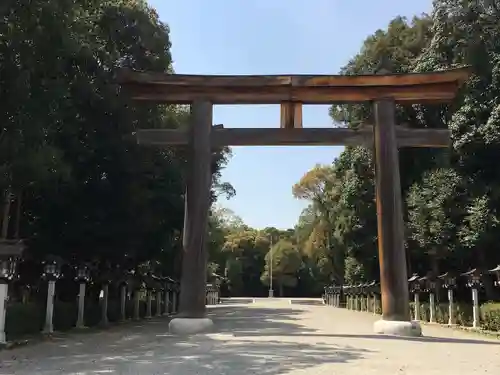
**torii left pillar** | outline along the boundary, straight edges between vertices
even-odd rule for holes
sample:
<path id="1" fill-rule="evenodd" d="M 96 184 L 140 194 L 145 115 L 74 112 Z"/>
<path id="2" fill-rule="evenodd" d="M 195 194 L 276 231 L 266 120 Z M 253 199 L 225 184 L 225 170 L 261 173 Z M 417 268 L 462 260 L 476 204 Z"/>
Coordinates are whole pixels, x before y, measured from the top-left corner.
<path id="1" fill-rule="evenodd" d="M 184 219 L 183 242 L 182 274 L 181 278 L 179 311 L 175 318 L 170 322 L 169 327 L 170 332 L 176 334 L 192 334 L 210 331 L 213 326 L 212 320 L 207 317 L 205 303 L 206 283 L 207 250 L 206 243 L 208 224 L 208 218 L 210 205 L 211 173 L 211 143 L 212 113 L 213 107 L 210 101 L 194 101 L 191 106 L 189 151 L 188 156 L 188 164 L 186 174 L 185 215 Z"/>

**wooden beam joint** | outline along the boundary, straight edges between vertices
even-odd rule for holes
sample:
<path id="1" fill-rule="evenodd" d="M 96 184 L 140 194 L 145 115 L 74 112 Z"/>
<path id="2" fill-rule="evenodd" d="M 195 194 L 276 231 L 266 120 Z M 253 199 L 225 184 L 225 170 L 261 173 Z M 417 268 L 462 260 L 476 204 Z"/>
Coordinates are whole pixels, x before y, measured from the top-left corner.
<path id="1" fill-rule="evenodd" d="M 303 128 L 302 117 L 302 103 L 298 102 L 282 102 L 280 109 L 280 127 L 288 129 L 295 128 Z"/>

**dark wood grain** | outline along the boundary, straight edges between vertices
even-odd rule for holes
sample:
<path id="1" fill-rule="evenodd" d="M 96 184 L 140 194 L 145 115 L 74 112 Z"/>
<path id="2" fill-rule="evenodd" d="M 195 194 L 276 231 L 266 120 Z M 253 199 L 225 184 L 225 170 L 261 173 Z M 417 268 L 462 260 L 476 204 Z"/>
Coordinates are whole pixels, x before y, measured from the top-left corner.
<path id="1" fill-rule="evenodd" d="M 183 239 L 183 250 L 181 288 L 178 317 L 197 318 L 204 317 L 206 313 L 205 302 L 206 276 L 207 257 L 206 238 L 208 227 L 208 217 L 210 205 L 211 171 L 211 157 L 210 134 L 212 127 L 212 104 L 208 102 L 194 102 L 191 107 L 191 114 L 190 135 L 186 193 L 185 200 L 185 213 Z"/>
<path id="2" fill-rule="evenodd" d="M 374 132 L 376 197 L 378 234 L 378 247 L 380 270 L 380 277 L 382 301 L 382 316 L 383 320 L 400 321 L 410 321 L 408 299 L 409 301 L 406 264 L 406 256 L 404 246 L 404 229 L 398 153 L 394 119 L 395 115 L 395 102 L 387 99 L 375 103 L 375 123 Z"/>
<path id="3" fill-rule="evenodd" d="M 273 87 L 277 86 L 310 87 L 361 86 L 384 86 L 417 85 L 432 83 L 454 82 L 463 83 L 470 75 L 470 67 L 462 67 L 454 69 L 422 73 L 382 74 L 356 75 L 238 75 L 192 75 L 134 71 L 127 69 L 118 69 L 116 76 L 116 82 L 123 84 L 131 83 L 148 84 L 154 84 L 167 86 L 208 87 Z"/>
<path id="4" fill-rule="evenodd" d="M 353 146 L 358 145 L 373 146 L 373 127 L 365 126 L 358 130 L 342 128 L 295 128 L 290 129 L 266 128 L 213 128 L 211 135 L 211 147 L 234 146 L 277 146 L 306 145 L 315 146 L 319 145 L 330 146 L 348 145 Z M 397 141 L 398 147 L 448 147 L 450 143 L 450 131 L 446 129 L 412 129 L 400 127 L 396 127 Z M 143 129 L 137 132 L 137 139 L 140 144 L 159 145 L 187 145 L 190 138 L 189 132 L 179 130 Z"/>
<path id="5" fill-rule="evenodd" d="M 223 87 L 215 89 L 203 87 L 178 87 L 174 88 L 155 85 L 136 85 L 124 86 L 133 100 L 161 103 L 182 104 L 189 104 L 195 100 L 204 100 L 211 101 L 215 104 L 279 104 L 283 102 L 300 102 L 305 105 L 320 104 L 329 104 L 373 101 L 385 97 L 393 97 L 396 102 L 403 104 L 449 102 L 454 98 L 459 87 L 456 82 L 423 85 L 401 86 L 374 86 L 352 87 L 313 87 L 295 88 L 291 87 L 259 88 L 235 88 Z"/>
<path id="6" fill-rule="evenodd" d="M 302 103 L 296 102 L 285 102 L 281 103 L 280 110 L 280 128 L 303 128 L 302 117 Z"/>
<path id="7" fill-rule="evenodd" d="M 215 104 L 279 104 L 285 102 L 299 102 L 305 104 L 324 104 L 371 101 L 386 97 L 392 97 L 398 103 L 446 102 L 453 99 L 459 87 L 469 76 L 469 68 L 461 68 L 442 72 L 381 75 L 342 76 L 303 76 L 299 75 L 281 76 L 211 76 L 179 75 L 122 71 L 117 75 L 117 80 L 135 100 L 165 103 L 189 104 L 194 100 L 208 100 Z"/>

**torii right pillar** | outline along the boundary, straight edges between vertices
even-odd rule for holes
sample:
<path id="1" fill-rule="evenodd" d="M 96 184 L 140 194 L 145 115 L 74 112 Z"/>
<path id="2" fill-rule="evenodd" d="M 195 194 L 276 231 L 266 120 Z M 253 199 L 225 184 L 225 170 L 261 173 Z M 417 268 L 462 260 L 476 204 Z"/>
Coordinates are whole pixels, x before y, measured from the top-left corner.
<path id="1" fill-rule="evenodd" d="M 422 336 L 422 331 L 420 324 L 415 321 L 411 321 L 409 307 L 409 299 L 406 254 L 404 248 L 404 228 L 397 139 L 396 140 L 395 103 L 392 98 L 386 98 L 375 102 L 374 107 L 375 118 L 374 135 L 376 198 L 378 233 L 378 246 L 382 303 L 382 319 L 374 323 L 374 329 L 376 333 L 404 336 Z"/>

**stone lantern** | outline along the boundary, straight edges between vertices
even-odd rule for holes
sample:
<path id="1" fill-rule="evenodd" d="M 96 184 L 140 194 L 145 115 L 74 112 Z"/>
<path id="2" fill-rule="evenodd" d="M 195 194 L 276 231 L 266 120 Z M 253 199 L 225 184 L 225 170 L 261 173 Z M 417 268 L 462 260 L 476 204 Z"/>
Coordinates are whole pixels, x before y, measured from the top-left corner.
<path id="1" fill-rule="evenodd" d="M 101 296 L 100 300 L 101 304 L 101 319 L 98 325 L 104 328 L 109 325 L 108 314 L 109 292 L 109 287 L 114 276 L 113 271 L 108 264 L 103 264 L 99 266 L 98 273 L 99 271 L 100 275 L 98 282 L 100 283 L 102 288 L 101 291 Z"/>
<path id="2" fill-rule="evenodd" d="M 355 311 L 357 310 L 357 295 L 356 297 L 357 292 L 357 288 L 355 284 L 351 284 L 349 290 L 350 290 L 351 298 L 351 309 Z"/>
<path id="3" fill-rule="evenodd" d="M 362 311 L 362 283 L 358 283 L 360 284 L 355 285 L 354 292 L 355 290 L 355 301 L 356 311 Z"/>
<path id="4" fill-rule="evenodd" d="M 60 278 L 61 274 L 60 268 L 61 264 L 55 259 L 44 262 L 43 261 L 44 271 L 41 277 L 49 282 L 48 283 L 46 309 L 45 323 L 43 332 L 46 334 L 53 334 L 53 317 L 54 309 L 55 287 L 56 281 Z"/>
<path id="5" fill-rule="evenodd" d="M 429 303 L 430 313 L 429 320 L 431 323 L 435 322 L 435 292 L 437 285 L 437 279 L 432 273 L 428 273 L 428 274 L 420 279 L 421 284 L 424 292 L 427 292 L 429 295 Z"/>
<path id="6" fill-rule="evenodd" d="M 155 316 L 158 317 L 162 315 L 162 293 L 164 290 L 163 284 L 162 282 L 162 278 L 153 275 L 154 284 L 154 288 L 156 293 L 155 298 L 156 305 L 156 309 Z"/>
<path id="7" fill-rule="evenodd" d="M 330 292 L 329 291 L 330 297 L 329 305 L 335 307 L 336 294 L 337 288 L 336 286 L 332 284 L 329 288 Z"/>
<path id="8" fill-rule="evenodd" d="M 22 255 L 24 248 L 22 241 L 14 240 L 1 240 L 0 243 L 0 346 L 6 344 L 5 326 L 6 312 L 6 305 L 8 298 L 8 291 L 9 283 L 16 278 L 17 262 Z"/>
<path id="9" fill-rule="evenodd" d="M 375 292 L 375 302 L 376 304 L 374 313 L 375 315 L 379 315 L 378 311 L 380 306 L 380 312 L 382 311 L 381 304 L 381 286 L 380 281 L 377 281 L 375 287 L 374 286 Z"/>
<path id="10" fill-rule="evenodd" d="M 331 285 L 328 287 L 329 303 L 327 303 L 331 306 L 335 305 L 334 304 L 334 296 L 335 290 L 333 285 Z"/>
<path id="11" fill-rule="evenodd" d="M 175 314 L 177 313 L 177 310 L 180 290 L 180 286 L 179 282 L 175 280 L 173 284 L 173 288 L 172 305 L 172 313 Z"/>
<path id="12" fill-rule="evenodd" d="M 369 312 L 371 307 L 373 313 L 376 314 L 377 306 L 377 296 L 376 289 L 377 283 L 375 280 L 366 285 L 367 293 L 367 297 L 368 301 L 367 305 L 368 305 L 367 311 Z M 372 297 L 372 301 L 370 304 L 370 295 Z"/>
<path id="13" fill-rule="evenodd" d="M 414 318 L 416 321 L 420 320 L 420 300 L 421 284 L 420 277 L 418 274 L 414 273 L 408 280 L 410 290 L 414 295 Z"/>
<path id="14" fill-rule="evenodd" d="M 351 309 L 351 305 L 350 290 L 351 286 L 349 285 L 345 285 L 344 284 L 343 289 L 345 296 L 346 300 L 346 304 L 345 305 L 346 309 Z"/>
<path id="15" fill-rule="evenodd" d="M 147 282 L 146 275 L 142 274 L 139 272 L 134 272 L 133 281 L 133 291 L 134 289 L 133 298 L 133 320 L 139 321 L 141 318 L 140 310 L 141 300 L 145 297 L 147 297 Z"/>
<path id="16" fill-rule="evenodd" d="M 84 318 L 85 304 L 86 286 L 90 279 L 90 270 L 86 265 L 82 265 L 77 268 L 75 280 L 79 283 L 78 308 L 78 316 L 77 320 L 76 327 L 80 329 L 85 328 Z"/>
<path id="17" fill-rule="evenodd" d="M 358 284 L 359 303 L 359 311 L 364 311 L 365 307 L 365 291 L 366 293 L 365 287 L 365 283 L 362 283 Z"/>
<path id="18" fill-rule="evenodd" d="M 354 284 L 350 284 L 348 288 L 350 295 L 350 309 L 355 311 L 357 307 L 356 306 L 356 287 Z"/>
<path id="19" fill-rule="evenodd" d="M 143 280 L 141 275 L 135 270 L 128 271 L 128 280 L 127 282 L 129 290 L 132 295 L 133 302 L 132 315 L 132 320 L 136 321 L 140 321 L 140 303 L 141 293 L 143 285 Z"/>
<path id="20" fill-rule="evenodd" d="M 210 305 L 214 304 L 214 293 L 215 289 L 213 284 L 211 283 L 207 283 L 206 286 L 206 298 L 205 296 L 206 301 L 206 305 Z"/>
<path id="21" fill-rule="evenodd" d="M 473 310 L 473 328 L 478 328 L 480 323 L 479 297 L 478 292 L 482 285 L 481 279 L 482 275 L 481 271 L 475 268 L 460 275 L 466 277 L 467 281 L 466 285 L 470 288 L 472 292 Z"/>
<path id="22" fill-rule="evenodd" d="M 145 318 L 147 319 L 151 319 L 152 317 L 152 294 L 154 291 L 153 281 L 151 272 L 147 272 L 145 279 L 146 293 L 146 313 Z"/>
<path id="23" fill-rule="evenodd" d="M 456 276 L 448 271 L 447 273 L 443 274 L 437 277 L 441 280 L 441 286 L 447 290 L 448 298 L 448 325 L 450 326 L 454 325 L 455 319 L 454 314 L 455 316 L 454 305 L 454 290 L 456 287 Z"/>
<path id="24" fill-rule="evenodd" d="M 216 273 L 216 282 L 215 280 L 217 291 L 217 302 L 215 303 L 220 304 L 221 302 L 221 286 L 223 282 L 224 278 L 222 275 L 217 275 Z"/>
<path id="25" fill-rule="evenodd" d="M 173 280 L 172 279 L 168 277 L 164 277 L 163 279 L 165 284 L 164 288 L 165 292 L 164 299 L 165 297 L 165 315 L 169 315 L 170 311 L 171 311 L 170 307 L 171 303 L 172 284 Z"/>
<path id="26" fill-rule="evenodd" d="M 133 275 L 131 271 L 122 269 L 119 275 L 120 275 L 117 283 L 120 293 L 119 298 L 120 296 L 120 313 L 119 322 L 123 322 L 127 320 L 127 300 L 129 300 L 131 294 L 131 290 L 130 286 L 133 279 Z"/>
<path id="27" fill-rule="evenodd" d="M 339 308 L 341 306 L 341 302 L 343 291 L 342 287 L 343 286 L 340 285 L 336 286 L 336 294 L 335 307 Z"/>
<path id="28" fill-rule="evenodd" d="M 491 273 L 495 274 L 497 280 L 494 281 L 494 284 L 495 286 L 500 288 L 500 265 L 497 265 L 497 267 L 489 271 Z"/>

